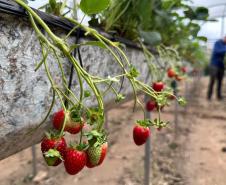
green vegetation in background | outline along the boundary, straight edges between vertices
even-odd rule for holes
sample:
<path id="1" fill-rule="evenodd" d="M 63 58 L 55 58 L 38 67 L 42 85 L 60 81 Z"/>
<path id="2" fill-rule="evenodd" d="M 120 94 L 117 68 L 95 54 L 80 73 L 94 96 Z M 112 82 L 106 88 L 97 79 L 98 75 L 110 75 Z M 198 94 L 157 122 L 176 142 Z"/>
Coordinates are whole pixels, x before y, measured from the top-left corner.
<path id="1" fill-rule="evenodd" d="M 104 27 L 106 31 L 115 32 L 120 36 L 136 41 L 143 38 L 145 44 L 155 45 L 162 44 L 176 48 L 176 49 L 183 58 L 193 63 L 197 61 L 206 61 L 203 49 L 199 45 L 199 41 L 206 41 L 206 38 L 198 36 L 198 32 L 200 31 L 200 27 L 197 21 L 208 21 L 208 10 L 204 7 L 198 7 L 194 8 L 187 5 L 186 1 L 180 0 L 112 0 L 112 3 L 109 9 L 97 16 L 100 21 L 100 25 Z"/>
<path id="2" fill-rule="evenodd" d="M 208 9 L 204 7 L 192 7 L 188 5 L 186 0 L 104 0 L 100 2 L 96 0 L 92 0 L 92 5 L 85 13 L 91 17 L 89 24 L 95 27 L 102 27 L 107 32 L 113 33 L 136 42 L 142 42 L 147 45 L 156 46 L 162 44 L 167 47 L 171 47 L 178 51 L 179 55 L 185 60 L 190 62 L 193 64 L 197 62 L 199 66 L 201 65 L 205 66 L 207 60 L 205 52 L 198 42 L 203 41 L 207 41 L 207 38 L 197 35 L 200 30 L 199 21 L 208 21 Z M 47 12 L 59 16 L 65 14 L 64 8 L 68 8 L 74 10 L 83 9 L 89 2 L 89 0 L 85 0 L 79 5 L 75 3 L 73 8 L 67 7 L 66 0 L 48 0 L 50 2 L 40 8 L 45 10 Z M 103 8 L 107 10 L 99 13 L 98 8 Z M 110 7 L 105 6 L 110 3 Z"/>

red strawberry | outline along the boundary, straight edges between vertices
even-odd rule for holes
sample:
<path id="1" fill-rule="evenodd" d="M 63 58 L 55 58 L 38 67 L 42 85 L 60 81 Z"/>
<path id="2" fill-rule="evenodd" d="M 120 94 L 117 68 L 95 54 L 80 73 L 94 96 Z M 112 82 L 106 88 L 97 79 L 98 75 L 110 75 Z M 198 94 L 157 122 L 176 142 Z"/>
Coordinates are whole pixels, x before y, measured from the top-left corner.
<path id="1" fill-rule="evenodd" d="M 133 131 L 133 137 L 135 144 L 139 146 L 140 145 L 144 144 L 147 140 L 150 135 L 150 131 L 149 127 L 139 125 L 138 123 L 134 128 Z"/>
<path id="2" fill-rule="evenodd" d="M 62 136 L 61 138 L 53 137 L 50 135 L 48 135 L 42 140 L 41 145 L 41 150 L 46 161 L 49 167 L 50 166 L 56 166 L 60 164 L 62 160 L 60 160 L 64 157 L 67 145 L 65 140 Z"/>
<path id="3" fill-rule="evenodd" d="M 187 69 L 184 65 L 182 68 L 181 66 L 181 71 L 184 73 L 188 72 L 187 71 Z"/>
<path id="4" fill-rule="evenodd" d="M 146 104 L 146 110 L 150 112 L 151 111 L 153 111 L 156 107 L 156 102 L 152 100 L 149 100 Z"/>
<path id="5" fill-rule="evenodd" d="M 158 92 L 162 91 L 164 87 L 164 83 L 162 82 L 157 82 L 153 83 L 153 89 Z"/>
<path id="6" fill-rule="evenodd" d="M 66 151 L 64 162 L 64 165 L 66 170 L 68 174 L 73 175 L 77 174 L 79 172 L 85 167 L 87 159 L 86 153 L 84 151 L 80 151 L 76 149 L 72 148 L 68 148 Z"/>
<path id="7" fill-rule="evenodd" d="M 92 145 L 94 146 L 89 147 L 87 151 L 86 150 L 87 156 L 87 161 L 86 165 L 88 168 L 92 168 L 96 166 L 101 165 L 103 161 L 105 158 L 107 152 L 107 148 L 108 148 L 107 142 L 105 143 L 101 144 L 103 145 L 96 146 Z"/>
<path id="8" fill-rule="evenodd" d="M 176 74 L 172 68 L 170 68 L 167 70 L 167 74 L 169 78 L 173 78 Z"/>
<path id="9" fill-rule="evenodd" d="M 66 121 L 64 131 L 66 131 L 72 134 L 78 134 L 76 133 L 80 132 L 84 125 L 84 120 L 81 118 L 75 118 L 78 120 L 73 119 L 71 112 L 66 112 L 66 114 L 64 112 L 64 110 L 59 110 L 61 111 L 56 112 L 53 117 L 53 125 L 55 129 L 60 130 L 61 130 L 63 126 L 64 120 L 65 115 L 66 115 Z"/>
<path id="10" fill-rule="evenodd" d="M 53 125 L 55 129 L 60 130 L 61 130 L 63 122 L 64 122 L 64 115 L 65 117 L 64 111 L 62 108 L 61 110 L 55 113 L 54 112 L 52 123 L 53 121 Z"/>

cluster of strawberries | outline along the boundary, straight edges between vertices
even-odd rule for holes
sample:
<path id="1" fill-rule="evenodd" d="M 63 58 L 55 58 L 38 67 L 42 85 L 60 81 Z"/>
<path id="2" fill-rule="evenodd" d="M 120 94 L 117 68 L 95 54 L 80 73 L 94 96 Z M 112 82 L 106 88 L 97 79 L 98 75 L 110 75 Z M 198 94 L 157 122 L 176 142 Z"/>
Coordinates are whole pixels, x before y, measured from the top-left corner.
<path id="1" fill-rule="evenodd" d="M 90 168 L 96 167 L 102 163 L 106 155 L 107 151 L 107 143 L 105 139 L 103 139 L 102 135 L 96 131 L 90 132 L 87 136 L 88 143 L 81 143 L 81 142 L 77 145 L 72 145 L 68 146 L 64 137 L 58 133 L 62 130 L 71 134 L 76 134 L 82 131 L 85 124 L 83 118 L 73 117 L 73 113 L 69 111 L 65 113 L 64 109 L 54 114 L 52 122 L 53 122 L 53 126 L 59 132 L 54 132 L 48 133 L 46 135 L 43 139 L 41 143 L 41 149 L 42 153 L 47 165 L 52 166 L 57 166 L 63 162 L 67 173 L 73 175 L 77 174 L 79 172 L 86 166 Z"/>
<path id="2" fill-rule="evenodd" d="M 147 140 L 151 133 L 148 124 L 144 122 L 140 122 L 136 124 L 133 129 L 133 137 L 135 144 L 139 146 L 144 144 Z M 159 107 L 157 102 L 156 101 L 151 99 L 146 104 L 146 110 L 149 111 L 153 111 L 154 109 Z M 164 83 L 162 82 L 154 82 L 152 86 L 152 87 L 157 93 L 162 91 L 164 88 Z M 161 109 L 164 107 L 162 106 L 159 108 Z"/>
<path id="3" fill-rule="evenodd" d="M 186 67 L 182 66 L 184 67 L 176 67 L 175 69 L 171 68 L 170 67 L 167 71 L 167 74 L 169 78 L 175 78 L 175 80 L 180 81 L 184 79 L 183 75 L 187 72 L 187 71 Z"/>
<path id="4" fill-rule="evenodd" d="M 146 104 L 146 110 L 150 112 L 154 110 L 154 109 L 158 109 L 159 107 L 158 103 L 153 99 L 150 99 Z M 161 82 L 154 82 L 152 86 L 152 87 L 156 92 L 160 92 L 164 89 L 164 85 L 165 86 L 163 82 L 159 81 Z M 163 105 L 159 108 L 162 109 L 163 109 L 164 105 Z"/>
<path id="5" fill-rule="evenodd" d="M 143 145 L 147 140 L 151 133 L 150 130 L 150 122 L 146 121 L 140 121 L 134 126 L 133 131 L 133 138 L 136 145 Z M 158 111 L 163 109 L 166 104 L 167 106 L 167 100 L 173 100 L 176 98 L 173 94 L 169 93 L 162 93 L 162 95 L 160 95 L 159 101 L 154 99 L 150 99 L 146 104 L 146 111 L 152 112 L 156 108 Z M 184 76 L 187 71 L 186 67 L 175 67 L 175 70 L 171 68 L 170 67 L 167 71 L 167 74 L 169 78 L 175 78 L 175 80 L 180 81 L 185 78 L 184 77 Z M 152 85 L 153 90 L 159 95 L 159 93 L 163 91 L 165 84 L 161 81 L 157 81 L 159 82 L 154 82 Z M 163 125 L 165 125 L 165 123 L 160 121 L 156 119 L 157 125 L 157 130 L 161 131 Z M 163 124 L 162 125 L 158 125 L 161 124 Z"/>
<path id="6" fill-rule="evenodd" d="M 105 158 L 107 151 L 108 147 L 105 134 L 99 132 L 95 129 L 87 133 L 83 134 L 83 128 L 86 123 L 80 114 L 77 114 L 76 110 L 71 110 L 63 111 L 65 110 L 60 110 L 53 115 L 52 123 L 55 131 L 46 134 L 41 143 L 41 150 L 43 154 L 44 159 L 49 166 L 57 166 L 63 162 L 67 173 L 74 175 L 81 171 L 85 167 L 92 168 L 98 166 L 102 163 Z M 159 119 L 155 119 L 153 122 L 149 120 L 142 120 L 137 122 L 133 129 L 133 139 L 136 145 L 140 146 L 144 144 L 147 140 L 151 133 L 149 127 L 154 124 L 157 128 L 159 130 L 167 124 L 160 120 L 160 116 Z M 175 99 L 176 97 L 170 93 L 163 91 L 165 85 L 162 81 L 152 83 L 152 87 L 158 97 L 155 99 L 150 99 L 146 104 L 146 111 L 152 111 L 156 108 L 159 112 L 167 103 L 167 99 Z M 67 132 L 74 135 L 75 134 L 81 133 L 80 137 L 80 141 L 78 145 L 70 144 L 69 147 L 62 133 Z M 167 74 L 169 78 L 174 78 L 179 81 L 181 80 L 178 72 L 175 72 L 172 68 L 168 68 Z M 186 67 L 180 68 L 180 73 L 186 74 Z M 87 142 L 82 142 L 82 137 L 86 135 Z"/>

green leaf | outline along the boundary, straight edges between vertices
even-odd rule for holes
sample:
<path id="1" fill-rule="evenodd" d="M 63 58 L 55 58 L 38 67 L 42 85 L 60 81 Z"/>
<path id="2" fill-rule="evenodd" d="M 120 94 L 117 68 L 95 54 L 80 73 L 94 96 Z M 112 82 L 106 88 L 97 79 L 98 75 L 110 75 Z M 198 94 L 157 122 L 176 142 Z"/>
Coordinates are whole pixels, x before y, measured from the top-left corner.
<path id="1" fill-rule="evenodd" d="M 148 127 L 152 126 L 152 121 L 148 119 L 143 119 L 145 120 L 137 120 L 136 123 L 141 126 L 144 127 Z"/>
<path id="2" fill-rule="evenodd" d="M 207 20 L 207 19 L 209 15 L 208 9 L 204 7 L 199 7 L 195 8 L 187 7 L 189 8 L 185 11 L 184 12 L 185 16 L 190 19 L 193 20 Z"/>
<path id="3" fill-rule="evenodd" d="M 54 10 L 56 8 L 57 4 L 56 0 L 49 0 L 49 4 L 52 10 Z"/>
<path id="4" fill-rule="evenodd" d="M 92 130 L 90 133 L 94 136 L 97 137 L 101 137 L 103 135 L 96 130 Z"/>
<path id="5" fill-rule="evenodd" d="M 195 19 L 196 16 L 194 11 L 191 7 L 187 7 L 189 8 L 185 11 L 184 12 L 185 16 L 190 19 Z"/>
<path id="6" fill-rule="evenodd" d="M 125 96 L 122 94 L 118 94 L 115 101 L 117 103 L 125 99 Z"/>
<path id="7" fill-rule="evenodd" d="M 83 151 L 88 149 L 89 145 L 89 144 L 84 143 L 80 143 L 80 144 L 76 146 L 76 149 L 80 151 Z"/>
<path id="8" fill-rule="evenodd" d="M 150 23 L 152 19 L 152 1 L 148 0 L 142 0 L 138 1 L 138 2 L 136 6 L 136 10 L 138 14 L 140 20 L 141 28 L 145 30 L 149 29 L 150 27 Z"/>
<path id="9" fill-rule="evenodd" d="M 103 122 L 104 118 L 103 115 L 103 111 L 98 109 L 99 108 L 97 108 L 93 107 L 95 108 L 90 108 L 88 112 L 87 110 L 86 116 L 87 120 L 86 120 L 89 125 L 92 125 L 97 124 L 101 122 Z"/>
<path id="10" fill-rule="evenodd" d="M 206 20 L 208 18 L 209 14 L 208 9 L 204 7 L 198 7 L 198 9 L 197 7 L 195 11 L 196 15 L 196 19 L 199 20 Z"/>
<path id="11" fill-rule="evenodd" d="M 55 149 L 49 149 L 48 151 L 43 154 L 47 157 L 56 157 L 61 158 L 60 152 Z"/>
<path id="12" fill-rule="evenodd" d="M 148 32 L 144 31 L 140 31 L 140 36 L 144 39 L 144 43 L 151 45 L 157 45 L 161 43 L 162 39 L 161 34 L 159 32 L 153 31 Z"/>
<path id="13" fill-rule="evenodd" d="M 81 10 L 86 14 L 89 15 L 93 14 L 97 14 L 106 9 L 107 9 L 110 4 L 110 0 L 81 0 L 80 5 Z"/>
<path id="14" fill-rule="evenodd" d="M 197 39 L 202 41 L 207 42 L 207 37 L 202 36 L 198 36 Z"/>
<path id="15" fill-rule="evenodd" d="M 85 90 L 84 93 L 84 97 L 86 98 L 91 96 L 91 92 L 87 90 Z"/>
<path id="16" fill-rule="evenodd" d="M 136 66 L 130 66 L 130 70 L 129 73 L 131 76 L 131 77 L 135 78 L 139 76 L 139 72 L 138 71 L 135 67 Z"/>
<path id="17" fill-rule="evenodd" d="M 106 49 L 106 47 L 102 42 L 98 41 L 89 41 L 87 42 L 79 44 L 82 45 L 86 45 L 97 46 L 101 48 Z"/>
<path id="18" fill-rule="evenodd" d="M 72 109 L 70 113 L 71 119 L 75 122 L 82 122 L 81 113 L 80 114 L 80 109 L 76 109 L 78 108 L 76 106 L 74 109 L 73 107 L 73 111 Z"/>
<path id="19" fill-rule="evenodd" d="M 181 97 L 178 99 L 178 103 L 182 106 L 185 106 L 187 103 L 185 99 Z"/>
<path id="20" fill-rule="evenodd" d="M 97 146 L 102 144 L 106 142 L 107 136 L 106 138 L 106 133 L 104 132 L 99 132 L 96 130 L 92 130 L 92 131 L 85 133 L 84 136 L 86 136 L 90 146 Z"/>

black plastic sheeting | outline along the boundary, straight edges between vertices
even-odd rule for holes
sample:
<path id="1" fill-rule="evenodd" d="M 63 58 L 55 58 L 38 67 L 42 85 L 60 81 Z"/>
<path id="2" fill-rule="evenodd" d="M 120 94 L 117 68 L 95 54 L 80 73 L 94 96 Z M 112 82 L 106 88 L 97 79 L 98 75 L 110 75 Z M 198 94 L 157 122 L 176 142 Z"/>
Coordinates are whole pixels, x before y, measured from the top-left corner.
<path id="1" fill-rule="evenodd" d="M 33 9 L 47 24 L 51 25 L 56 26 L 65 30 L 70 31 L 75 25 L 67 20 L 67 19 L 44 13 L 44 12 L 34 9 Z M 4 12 L 10 14 L 12 14 L 20 16 L 24 16 L 26 17 L 27 15 L 26 11 L 15 2 L 12 0 L 0 0 L 0 12 Z M 108 34 L 100 29 L 99 28 L 95 28 L 98 32 L 102 34 L 109 39 L 113 41 L 117 41 L 122 43 L 130 47 L 138 49 L 141 49 L 141 47 L 135 43 L 131 41 L 124 38 L 119 37 Z M 83 37 L 85 32 L 83 30 L 79 30 L 80 37 Z M 149 47 L 149 50 L 155 54 L 156 54 L 156 51 L 152 48 Z M 78 30 L 73 33 L 76 34 Z"/>

